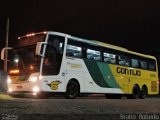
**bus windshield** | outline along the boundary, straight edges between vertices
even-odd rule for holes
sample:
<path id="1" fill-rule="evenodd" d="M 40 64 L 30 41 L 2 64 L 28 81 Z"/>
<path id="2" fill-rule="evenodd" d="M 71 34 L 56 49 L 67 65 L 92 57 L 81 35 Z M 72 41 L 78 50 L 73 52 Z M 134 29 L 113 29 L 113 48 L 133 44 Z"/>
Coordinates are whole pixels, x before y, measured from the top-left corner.
<path id="1" fill-rule="evenodd" d="M 19 79 L 15 80 L 18 81 L 23 81 L 27 80 L 31 73 L 35 73 L 39 72 L 40 66 L 40 62 L 41 58 L 40 57 L 35 55 L 36 46 L 37 42 L 43 42 L 45 40 L 46 34 L 42 33 L 43 34 L 35 34 L 22 37 L 19 37 L 18 44 L 17 43 L 14 50 L 13 48 L 12 54 L 10 54 L 11 59 L 9 66 L 9 75 L 14 76 L 19 76 Z"/>
<path id="2" fill-rule="evenodd" d="M 11 75 L 15 75 L 14 74 L 16 75 L 23 76 L 27 77 L 28 76 L 32 73 L 39 72 L 40 61 L 40 57 L 35 55 L 35 53 L 36 45 L 32 45 L 34 46 L 30 46 L 22 48 L 18 48 L 14 50 L 12 56 L 12 60 L 10 66 L 9 74 Z M 17 70 L 19 71 L 18 74 L 15 74 L 16 73 L 12 71 Z M 28 80 L 26 79 L 28 78 L 24 79 L 22 80 Z"/>

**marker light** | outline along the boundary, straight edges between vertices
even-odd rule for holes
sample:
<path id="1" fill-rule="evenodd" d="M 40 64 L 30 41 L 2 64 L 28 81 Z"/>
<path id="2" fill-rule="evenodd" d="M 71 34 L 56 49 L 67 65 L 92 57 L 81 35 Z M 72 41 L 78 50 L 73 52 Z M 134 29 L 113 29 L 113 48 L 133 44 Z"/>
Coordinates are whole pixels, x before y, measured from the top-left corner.
<path id="1" fill-rule="evenodd" d="M 47 34 L 47 32 L 45 31 L 43 32 L 33 33 L 27 34 L 24 36 L 18 37 L 19 40 L 22 38 L 34 36 L 40 34 Z"/>
<path id="2" fill-rule="evenodd" d="M 43 33 L 45 34 L 48 33 L 44 31 Z"/>

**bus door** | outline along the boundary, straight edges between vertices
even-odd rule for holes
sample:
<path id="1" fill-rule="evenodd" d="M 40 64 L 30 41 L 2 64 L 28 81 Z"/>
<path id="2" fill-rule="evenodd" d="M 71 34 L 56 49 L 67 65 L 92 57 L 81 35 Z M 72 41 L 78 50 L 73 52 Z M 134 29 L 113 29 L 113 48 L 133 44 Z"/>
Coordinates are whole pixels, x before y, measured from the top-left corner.
<path id="1" fill-rule="evenodd" d="M 42 85 L 43 90 L 54 90 L 58 91 L 63 88 L 64 85 L 62 85 L 64 80 L 63 81 L 64 77 L 63 78 L 60 72 L 60 71 L 62 60 L 64 44 L 64 38 L 59 36 L 51 35 L 49 35 L 48 38 L 48 43 L 45 48 L 44 46 L 45 58 L 44 56 L 43 61 L 42 72 L 43 80 L 47 82 Z"/>

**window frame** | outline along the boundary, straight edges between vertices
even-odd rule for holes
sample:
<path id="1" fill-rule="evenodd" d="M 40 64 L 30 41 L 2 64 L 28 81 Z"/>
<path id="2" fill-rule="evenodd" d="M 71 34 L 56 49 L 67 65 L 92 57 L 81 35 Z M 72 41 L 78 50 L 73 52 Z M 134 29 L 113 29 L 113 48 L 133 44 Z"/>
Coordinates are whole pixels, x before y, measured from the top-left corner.
<path id="1" fill-rule="evenodd" d="M 156 60 L 154 59 L 149 58 L 141 56 L 135 54 L 129 53 L 122 51 L 110 48 L 104 47 L 103 46 L 90 44 L 86 42 L 82 42 L 78 40 L 72 38 L 68 38 L 67 45 L 71 45 L 79 47 L 81 47 L 82 51 L 82 57 L 71 57 L 74 58 L 80 58 L 78 59 L 84 58 L 88 60 L 90 60 L 87 57 L 87 50 L 89 49 L 97 51 L 101 52 L 100 53 L 100 60 L 93 60 L 95 61 L 102 62 L 108 64 L 119 65 L 121 66 L 134 68 L 139 69 L 151 71 L 156 71 L 157 69 Z M 104 53 L 109 53 L 107 54 L 115 55 L 115 63 L 107 62 L 104 61 L 105 58 Z M 118 56 L 122 57 L 126 57 L 128 59 L 129 63 L 129 65 L 123 65 L 119 64 Z M 141 67 L 141 63 L 139 62 L 143 61 L 147 62 L 147 69 L 145 69 Z M 138 61 L 138 67 L 136 67 L 132 66 L 132 59 L 134 59 Z M 153 70 L 149 68 L 149 64 L 152 62 L 154 66 L 154 69 Z M 70 57 L 68 56 L 66 55 L 66 57 Z M 71 43 L 71 44 L 69 43 L 70 41 Z M 67 48 L 66 49 L 67 51 Z"/>
<path id="2" fill-rule="evenodd" d="M 84 58 L 84 53 L 85 55 L 84 48 L 84 44 L 86 43 L 84 43 L 72 38 L 68 38 L 66 46 L 66 54 L 65 55 L 68 59 L 68 57 L 71 58 L 76 58 L 80 59 Z M 81 49 L 81 55 L 82 53 L 81 57 L 69 56 L 67 56 L 67 46 L 69 45 L 77 47 L 80 47 Z"/>

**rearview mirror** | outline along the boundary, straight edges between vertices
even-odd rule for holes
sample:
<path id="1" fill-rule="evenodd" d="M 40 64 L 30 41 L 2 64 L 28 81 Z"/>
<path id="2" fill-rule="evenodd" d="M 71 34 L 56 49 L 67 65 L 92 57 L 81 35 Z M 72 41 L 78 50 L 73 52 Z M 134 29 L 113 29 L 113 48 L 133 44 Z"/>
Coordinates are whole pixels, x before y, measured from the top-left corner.
<path id="1" fill-rule="evenodd" d="M 8 56 L 8 54 L 7 56 L 8 50 L 14 49 L 10 47 L 6 47 L 2 49 L 1 52 L 1 60 L 6 60 Z"/>
<path id="2" fill-rule="evenodd" d="M 38 55 L 42 57 L 44 57 L 43 53 L 42 52 L 42 47 L 43 49 L 42 45 L 47 45 L 47 42 L 37 42 L 36 49 L 36 55 Z"/>

